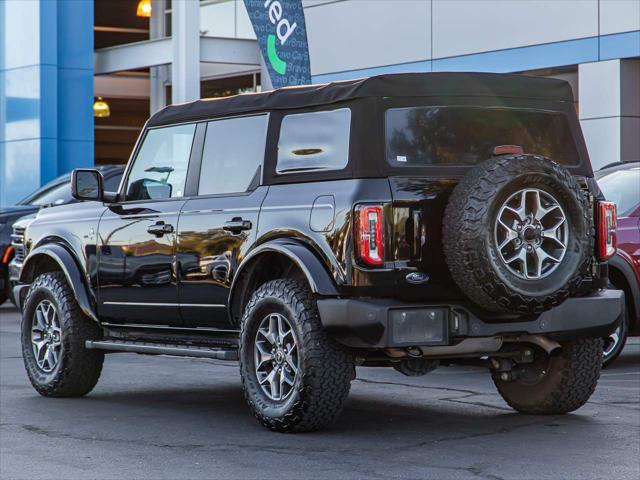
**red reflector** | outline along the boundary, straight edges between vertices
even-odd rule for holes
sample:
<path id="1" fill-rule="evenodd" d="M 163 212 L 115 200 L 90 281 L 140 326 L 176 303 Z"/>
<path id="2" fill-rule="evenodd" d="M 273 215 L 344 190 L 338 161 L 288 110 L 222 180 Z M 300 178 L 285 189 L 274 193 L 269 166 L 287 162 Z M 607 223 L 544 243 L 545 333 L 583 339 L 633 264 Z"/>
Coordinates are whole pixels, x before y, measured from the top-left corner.
<path id="1" fill-rule="evenodd" d="M 606 260 L 610 258 L 615 254 L 617 246 L 617 216 L 616 205 L 612 202 L 603 201 L 598 203 L 597 222 L 597 256 L 599 260 Z"/>
<path id="2" fill-rule="evenodd" d="M 356 252 L 359 259 L 368 266 L 379 266 L 383 264 L 384 260 L 384 253 L 383 232 L 384 228 L 383 223 L 383 207 L 379 205 L 358 206 L 356 212 Z"/>
<path id="3" fill-rule="evenodd" d="M 502 145 L 494 147 L 493 151 L 493 155 L 518 154 L 522 154 L 524 149 L 520 146 L 514 145 Z"/>
<path id="4" fill-rule="evenodd" d="M 5 252 L 2 258 L 2 264 L 6 264 L 9 262 L 10 256 L 13 251 L 13 248 L 10 244 L 5 251 Z"/>

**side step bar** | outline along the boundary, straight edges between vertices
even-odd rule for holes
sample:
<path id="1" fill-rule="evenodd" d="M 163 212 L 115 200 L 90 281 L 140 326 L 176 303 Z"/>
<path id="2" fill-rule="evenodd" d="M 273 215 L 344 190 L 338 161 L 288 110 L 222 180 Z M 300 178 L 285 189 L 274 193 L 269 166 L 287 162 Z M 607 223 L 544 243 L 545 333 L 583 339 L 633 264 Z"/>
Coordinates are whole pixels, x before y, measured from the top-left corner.
<path id="1" fill-rule="evenodd" d="M 93 349 L 104 350 L 114 352 L 129 352 L 145 354 L 164 355 L 194 357 L 233 361 L 238 359 L 238 351 L 234 349 L 213 348 L 204 346 L 182 345 L 141 342 L 111 339 L 96 341 L 87 340 L 84 346 L 88 349 Z"/>

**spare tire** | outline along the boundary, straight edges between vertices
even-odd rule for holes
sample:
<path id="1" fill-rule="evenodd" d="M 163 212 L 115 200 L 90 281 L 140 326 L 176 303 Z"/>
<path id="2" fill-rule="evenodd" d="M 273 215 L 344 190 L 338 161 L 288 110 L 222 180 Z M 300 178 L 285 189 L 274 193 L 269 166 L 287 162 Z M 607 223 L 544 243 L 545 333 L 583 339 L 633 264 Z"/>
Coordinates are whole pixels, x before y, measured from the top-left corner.
<path id="1" fill-rule="evenodd" d="M 446 261 L 453 279 L 465 295 L 482 309 L 493 312 L 535 314 L 554 307 L 575 292 L 581 281 L 588 272 L 594 249 L 595 234 L 590 206 L 586 194 L 566 168 L 543 156 L 522 154 L 493 157 L 470 170 L 452 192 L 445 211 L 443 230 L 443 244 Z"/>

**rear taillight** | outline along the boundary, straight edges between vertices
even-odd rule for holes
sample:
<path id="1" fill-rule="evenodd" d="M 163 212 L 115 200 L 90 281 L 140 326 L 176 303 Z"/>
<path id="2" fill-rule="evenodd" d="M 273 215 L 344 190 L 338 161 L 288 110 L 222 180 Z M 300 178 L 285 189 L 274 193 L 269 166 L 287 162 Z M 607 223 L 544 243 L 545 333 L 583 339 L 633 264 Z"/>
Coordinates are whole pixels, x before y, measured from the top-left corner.
<path id="1" fill-rule="evenodd" d="M 615 254 L 617 245 L 617 220 L 616 205 L 612 202 L 603 201 L 598 203 L 597 234 L 597 255 L 599 260 L 606 260 L 610 258 Z"/>
<path id="2" fill-rule="evenodd" d="M 380 205 L 361 205 L 356 208 L 356 230 L 355 234 L 356 242 L 356 253 L 358 258 L 363 264 L 373 267 L 382 265 L 384 261 L 384 240 L 383 207 Z"/>

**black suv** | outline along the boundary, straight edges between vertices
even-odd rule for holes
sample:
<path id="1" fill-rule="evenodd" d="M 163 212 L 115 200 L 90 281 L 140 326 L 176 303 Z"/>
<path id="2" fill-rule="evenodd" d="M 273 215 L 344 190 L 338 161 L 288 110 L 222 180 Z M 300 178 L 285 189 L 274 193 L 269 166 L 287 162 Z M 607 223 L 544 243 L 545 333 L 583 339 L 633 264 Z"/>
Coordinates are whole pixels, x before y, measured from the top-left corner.
<path id="1" fill-rule="evenodd" d="M 100 377 L 105 352 L 131 352 L 238 360 L 247 404 L 263 426 L 280 432 L 322 429 L 339 415 L 358 365 L 389 366 L 406 375 L 422 375 L 441 365 L 472 363 L 487 366 L 502 397 L 520 413 L 567 413 L 583 406 L 595 389 L 602 362 L 602 339 L 617 327 L 622 315 L 623 292 L 607 289 L 607 260 L 615 251 L 615 207 L 603 199 L 595 181 L 567 82 L 547 79 L 495 74 L 436 73 L 391 75 L 175 105 L 165 108 L 147 121 L 117 193 L 105 191 L 99 171 L 75 170 L 72 183 L 76 198 L 92 201 L 41 211 L 25 233 L 26 256 L 15 293 L 23 313 L 22 345 L 26 370 L 35 389 L 44 396 L 79 396 L 90 392 Z"/>

